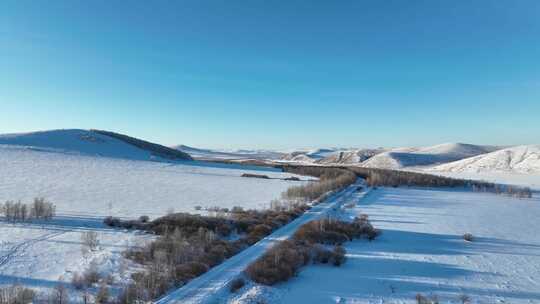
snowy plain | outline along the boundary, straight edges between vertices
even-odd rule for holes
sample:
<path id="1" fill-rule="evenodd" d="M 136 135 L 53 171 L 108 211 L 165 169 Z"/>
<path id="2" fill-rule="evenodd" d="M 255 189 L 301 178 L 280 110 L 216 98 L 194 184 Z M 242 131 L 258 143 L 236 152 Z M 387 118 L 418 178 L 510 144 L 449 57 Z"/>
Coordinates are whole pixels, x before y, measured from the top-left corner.
<path id="1" fill-rule="evenodd" d="M 170 162 L 142 160 L 147 155 L 143 152 L 134 150 L 126 155 L 142 156 L 134 159 L 121 158 L 116 155 L 105 157 L 70 151 L 31 146 L 0 145 L 0 202 L 12 200 L 30 203 L 34 197 L 43 197 L 57 205 L 57 215 L 53 220 L 45 222 L 8 223 L 0 219 L 0 285 L 19 283 L 44 292 L 62 282 L 69 283 L 74 272 L 83 272 L 92 263 L 99 265 L 102 275 L 113 274 L 118 285 L 126 281 L 133 266 L 123 258 L 121 253 L 127 248 L 148 240 L 150 236 L 135 232 L 110 229 L 102 224 L 103 217 L 111 215 L 126 218 L 136 218 L 142 215 L 147 215 L 153 218 L 163 215 L 170 211 L 196 213 L 195 206 L 229 208 L 237 205 L 246 208 L 267 208 L 272 199 L 278 198 L 283 191 L 299 182 L 280 180 L 291 175 L 267 168 L 188 161 L 184 162 Z M 85 231 L 97 231 L 101 244 L 97 251 L 82 255 L 81 233 Z M 275 179 L 242 178 L 243 173 L 263 174 Z M 77 300 L 74 294 L 72 301 Z"/>
<path id="2" fill-rule="evenodd" d="M 437 296 L 441 303 L 461 303 L 466 295 L 472 303 L 540 303 L 540 221 L 540 199 L 537 195 L 531 199 L 518 199 L 491 194 L 449 190 L 429 190 L 398 188 L 379 188 L 358 201 L 354 209 L 348 209 L 341 215 L 348 218 L 361 214 L 368 214 L 375 227 L 382 229 L 382 235 L 373 242 L 361 240 L 345 243 L 348 261 L 340 267 L 321 265 L 311 265 L 304 268 L 297 277 L 285 283 L 272 287 L 249 284 L 239 294 L 231 295 L 227 303 L 256 303 L 261 300 L 274 303 L 416 303 L 415 297 L 417 293 Z M 471 233 L 475 236 L 472 242 L 463 241 L 463 233 Z"/>

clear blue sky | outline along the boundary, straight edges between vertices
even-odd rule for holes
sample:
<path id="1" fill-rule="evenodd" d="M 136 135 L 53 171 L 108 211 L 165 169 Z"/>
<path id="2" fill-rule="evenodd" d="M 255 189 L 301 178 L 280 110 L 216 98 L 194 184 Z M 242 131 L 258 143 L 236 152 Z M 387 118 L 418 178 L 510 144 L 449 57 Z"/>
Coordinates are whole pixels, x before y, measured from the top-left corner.
<path id="1" fill-rule="evenodd" d="M 66 128 L 98 128 L 116 131 L 166 144 L 185 144 L 202 147 L 237 148 L 279 148 L 337 146 L 374 147 L 379 146 L 426 145 L 444 142 L 464 142 L 488 144 L 523 144 L 540 142 L 540 1 L 449 1 L 296 1 L 292 0 L 194 1 L 45 1 L 3 0 L 0 4 L 0 133 Z"/>

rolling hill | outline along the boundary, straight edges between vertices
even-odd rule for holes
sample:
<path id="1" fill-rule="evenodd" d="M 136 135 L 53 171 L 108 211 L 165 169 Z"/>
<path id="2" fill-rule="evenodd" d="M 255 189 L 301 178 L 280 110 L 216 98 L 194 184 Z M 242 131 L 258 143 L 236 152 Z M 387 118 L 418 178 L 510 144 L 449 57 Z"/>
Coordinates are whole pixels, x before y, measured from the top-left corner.
<path id="1" fill-rule="evenodd" d="M 185 145 L 178 145 L 171 148 L 187 153 L 193 157 L 198 159 L 217 160 L 243 160 L 247 159 L 262 160 L 271 160 L 280 159 L 285 154 L 280 152 L 265 150 L 244 150 L 224 151 L 220 150 L 208 149 L 197 148 Z"/>
<path id="2" fill-rule="evenodd" d="M 527 173 L 540 173 L 540 145 L 523 145 L 499 150 L 486 154 L 484 154 L 436 166 L 432 168 L 433 171 L 452 172 L 467 172 L 471 173 L 486 172 L 504 172 Z"/>
<path id="3" fill-rule="evenodd" d="M 55 130 L 26 133 L 6 134 L 0 135 L 0 145 L 6 145 L 23 146 L 28 149 L 53 152 L 71 153 L 98 156 L 142 160 L 157 160 L 161 159 L 176 160 L 192 160 L 189 154 L 160 145 L 113 132 L 98 130 L 63 129 L 61 130 Z"/>
<path id="4" fill-rule="evenodd" d="M 475 145 L 459 143 L 447 143 L 433 146 L 417 148 L 397 148 L 376 155 L 363 162 L 360 166 L 367 167 L 394 169 L 398 169 L 406 167 L 424 166 L 431 165 L 442 164 L 463 159 L 470 157 L 488 153 L 498 149 L 497 147 Z"/>
<path id="5" fill-rule="evenodd" d="M 367 160 L 376 155 L 385 151 L 384 149 L 358 149 L 354 150 L 338 151 L 329 155 L 324 158 L 317 161 L 317 163 L 322 164 L 336 164 L 353 165 L 357 165 Z"/>

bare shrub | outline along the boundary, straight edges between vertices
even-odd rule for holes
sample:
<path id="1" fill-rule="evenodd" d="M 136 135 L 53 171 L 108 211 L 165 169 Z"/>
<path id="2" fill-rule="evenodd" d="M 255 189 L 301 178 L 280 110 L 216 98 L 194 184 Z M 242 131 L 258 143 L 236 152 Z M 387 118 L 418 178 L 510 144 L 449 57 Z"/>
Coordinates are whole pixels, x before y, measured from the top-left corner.
<path id="1" fill-rule="evenodd" d="M 290 278 L 295 275 L 300 267 L 308 263 L 309 259 L 309 255 L 305 248 L 287 240 L 277 244 L 268 251 L 260 258 L 246 268 L 246 273 L 250 279 L 258 283 L 266 285 L 273 285 L 279 282 L 287 281 Z"/>
<path id="2" fill-rule="evenodd" d="M 266 175 L 256 174 L 248 173 L 244 173 L 240 176 L 243 177 L 254 178 L 269 179 L 270 179 L 270 177 Z"/>
<path id="3" fill-rule="evenodd" d="M 77 290 L 82 290 L 87 286 L 85 280 L 84 281 L 84 276 L 77 272 L 76 271 L 73 275 L 71 282 L 72 286 Z"/>
<path id="4" fill-rule="evenodd" d="M 296 173 L 310 175 L 319 177 L 319 181 L 315 182 L 311 182 L 305 185 L 290 187 L 282 194 L 283 198 L 290 200 L 301 199 L 310 201 L 319 199 L 329 192 L 338 190 L 347 186 L 355 182 L 356 180 L 356 175 L 352 172 L 348 170 L 327 168 L 320 168 L 307 167 L 303 168 L 297 168 L 293 169 L 289 168 L 289 170 L 292 170 Z"/>
<path id="5" fill-rule="evenodd" d="M 54 304 L 67 304 L 69 300 L 68 291 L 64 284 L 60 283 L 54 287 L 49 296 L 49 303 Z"/>
<path id="6" fill-rule="evenodd" d="M 232 213 L 240 213 L 244 212 L 244 211 L 243 207 L 238 206 L 234 206 L 231 210 Z"/>
<path id="7" fill-rule="evenodd" d="M 24 221 L 32 219 L 40 219 L 49 220 L 54 217 L 56 208 L 54 204 L 46 202 L 44 198 L 36 198 L 33 203 L 29 205 L 25 204 L 20 201 L 16 202 L 12 201 L 7 201 L 1 205 L 0 211 L 5 215 L 6 220 L 11 221 Z"/>
<path id="8" fill-rule="evenodd" d="M 11 286 L 5 287 L 0 288 L 0 303 L 5 304 L 22 304 L 33 303 L 36 296 L 36 292 L 31 289 L 26 288 L 16 284 Z"/>
<path id="9" fill-rule="evenodd" d="M 371 240 L 377 237 L 380 233 L 377 229 L 375 229 L 367 219 L 356 218 L 351 222 L 345 222 L 330 218 L 312 221 L 301 226 L 292 237 L 298 242 L 309 243 L 313 244 L 316 243 L 333 245 L 337 245 L 356 238 L 366 237 Z"/>
<path id="10" fill-rule="evenodd" d="M 474 240 L 474 236 L 470 233 L 466 233 L 462 236 L 465 241 L 472 242 Z"/>
<path id="11" fill-rule="evenodd" d="M 461 294 L 459 297 L 459 299 L 462 304 L 466 304 L 470 303 L 471 300 L 469 296 L 465 294 Z"/>
<path id="12" fill-rule="evenodd" d="M 140 228 L 159 235 L 157 239 L 143 246 L 131 248 L 124 253 L 125 257 L 143 265 L 144 269 L 132 275 L 133 283 L 123 288 L 118 298 L 119 303 L 149 302 L 175 287 L 181 286 L 249 246 L 255 243 L 275 230 L 301 215 L 308 208 L 304 203 L 274 210 L 247 210 L 237 207 L 230 211 L 220 207 L 208 208 L 216 213 L 227 213 L 227 217 L 206 216 L 194 214 L 179 213 L 169 214 L 144 224 L 139 222 L 116 220 L 112 218 L 108 219 L 107 223 L 126 228 Z M 239 239 L 233 240 L 222 240 L 234 232 L 243 236 Z"/>
<path id="13" fill-rule="evenodd" d="M 357 238 L 365 237 L 369 239 L 376 237 L 379 233 L 369 222 L 366 217 L 363 218 L 357 218 L 351 222 L 345 222 L 329 218 L 312 221 L 301 226 L 290 240 L 282 241 L 271 248 L 260 258 L 253 263 L 249 265 L 245 272 L 248 277 L 255 282 L 266 285 L 271 285 L 281 282 L 286 281 L 297 273 L 300 268 L 310 262 L 326 264 L 331 263 L 335 266 L 341 266 L 345 261 L 346 250 L 339 244 Z M 334 250 L 330 250 L 321 244 L 331 245 L 335 245 Z"/>
<path id="14" fill-rule="evenodd" d="M 346 258 L 345 256 L 346 252 L 345 248 L 341 246 L 337 245 L 339 246 L 335 246 L 333 252 L 333 262 L 334 266 L 340 266 L 345 262 Z"/>
<path id="15" fill-rule="evenodd" d="M 30 210 L 31 215 L 33 218 L 40 219 L 44 219 L 48 220 L 55 216 L 56 209 L 55 205 L 51 203 L 46 201 L 43 197 L 39 198 L 35 198 Z"/>
<path id="16" fill-rule="evenodd" d="M 415 298 L 417 303 L 418 304 L 439 304 L 439 301 L 437 296 L 435 295 L 430 296 L 430 297 L 422 295 L 423 294 L 418 293 Z"/>
<path id="17" fill-rule="evenodd" d="M 84 271 L 82 280 L 83 278 L 84 285 L 88 286 L 92 286 L 93 284 L 98 283 L 101 277 L 101 276 L 98 270 L 97 264 L 95 262 L 91 262 L 93 263 L 90 263 L 89 268 Z"/>
<path id="18" fill-rule="evenodd" d="M 98 248 L 99 244 L 99 240 L 97 232 L 93 231 L 86 231 L 81 234 L 81 239 L 83 246 L 83 250 L 95 251 Z"/>
<path id="19" fill-rule="evenodd" d="M 95 300 L 97 304 L 104 304 L 109 303 L 110 296 L 109 289 L 106 283 L 104 281 L 100 286 L 100 287 L 96 296 Z"/>
<path id="20" fill-rule="evenodd" d="M 235 292 L 242 288 L 245 284 L 245 280 L 242 278 L 235 278 L 230 284 L 230 291 L 234 293 Z"/>

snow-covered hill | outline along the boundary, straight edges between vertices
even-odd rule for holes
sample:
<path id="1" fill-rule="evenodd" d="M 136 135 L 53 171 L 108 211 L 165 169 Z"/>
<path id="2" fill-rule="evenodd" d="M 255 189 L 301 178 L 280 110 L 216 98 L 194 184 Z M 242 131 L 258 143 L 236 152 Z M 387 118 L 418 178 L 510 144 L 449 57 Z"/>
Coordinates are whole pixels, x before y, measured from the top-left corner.
<path id="1" fill-rule="evenodd" d="M 540 173 L 540 145 L 526 145 L 508 148 L 481 155 L 476 156 L 445 164 L 433 167 L 432 170 L 446 172 L 467 172 L 471 173 L 486 172 L 503 172 L 526 173 Z"/>
<path id="2" fill-rule="evenodd" d="M 283 161 L 312 164 L 312 163 L 321 162 L 325 159 L 330 157 L 334 157 L 341 152 L 345 151 L 344 149 L 332 148 L 320 148 L 316 149 L 303 151 L 294 151 L 287 154 L 283 156 L 280 160 Z"/>
<path id="3" fill-rule="evenodd" d="M 6 134 L 0 135 L 0 145 L 8 145 L 23 146 L 29 149 L 43 151 L 70 153 L 118 158 L 141 160 L 155 160 L 164 158 L 169 159 L 181 159 L 188 160 L 192 158 L 189 155 L 160 145 L 151 143 L 116 133 L 94 130 L 70 129 L 63 129 L 28 133 Z"/>
<path id="4" fill-rule="evenodd" d="M 417 148 L 398 148 L 385 152 L 376 155 L 361 164 L 362 166 L 367 167 L 394 169 L 398 169 L 406 167 L 423 166 L 448 163 L 454 161 L 474 156 L 489 153 L 499 148 L 496 147 L 475 145 L 459 143 L 447 143 L 434 146 Z"/>
<path id="5" fill-rule="evenodd" d="M 282 158 L 285 154 L 280 152 L 267 150 L 237 150 L 229 151 L 209 149 L 204 149 L 192 147 L 184 145 L 178 145 L 171 148 L 187 153 L 193 157 L 199 159 L 205 159 L 209 160 L 213 159 L 220 160 L 218 159 L 227 160 L 241 160 L 245 159 L 266 160 L 274 160 Z"/>
<path id="6" fill-rule="evenodd" d="M 324 158 L 317 161 L 317 163 L 322 164 L 337 164 L 356 165 L 361 163 L 380 153 L 384 152 L 384 149 L 354 149 L 356 150 L 338 151 L 333 153 L 329 155 Z"/>

